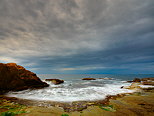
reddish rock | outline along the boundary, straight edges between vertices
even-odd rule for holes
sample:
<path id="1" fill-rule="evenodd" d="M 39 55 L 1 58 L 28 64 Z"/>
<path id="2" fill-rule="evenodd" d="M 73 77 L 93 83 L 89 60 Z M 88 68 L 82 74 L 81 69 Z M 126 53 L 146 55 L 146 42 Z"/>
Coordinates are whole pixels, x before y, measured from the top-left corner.
<path id="1" fill-rule="evenodd" d="M 94 78 L 84 78 L 81 80 L 97 80 Z"/>
<path id="2" fill-rule="evenodd" d="M 132 81 L 135 82 L 141 82 L 141 80 L 142 79 L 136 78 Z"/>
<path id="3" fill-rule="evenodd" d="M 64 80 L 56 79 L 45 79 L 45 81 L 49 81 L 56 85 L 59 84 L 64 83 Z"/>
<path id="4" fill-rule="evenodd" d="M 47 87 L 48 85 L 47 83 L 43 82 L 38 78 L 36 74 L 32 72 L 27 70 L 23 67 L 18 65 L 15 63 L 8 63 L 6 64 L 0 63 L 0 89 L 1 93 L 11 91 L 15 91 L 22 90 L 30 88 L 38 88 Z"/>

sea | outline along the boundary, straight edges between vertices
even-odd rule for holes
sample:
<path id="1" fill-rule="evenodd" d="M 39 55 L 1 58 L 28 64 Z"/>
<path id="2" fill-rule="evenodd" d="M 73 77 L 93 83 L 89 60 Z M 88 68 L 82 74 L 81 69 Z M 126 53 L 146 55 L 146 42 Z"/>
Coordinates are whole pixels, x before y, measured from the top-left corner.
<path id="1" fill-rule="evenodd" d="M 21 91 L 15 92 L 10 92 L 6 95 L 10 97 L 15 97 L 24 99 L 37 100 L 48 101 L 61 102 L 65 102 L 84 101 L 91 101 L 102 100 L 106 98 L 106 96 L 110 95 L 114 95 L 122 93 L 130 93 L 135 92 L 135 90 L 123 89 L 120 88 L 123 86 L 128 86 L 132 83 L 128 83 L 125 81 L 129 80 L 133 80 L 135 78 L 141 78 L 150 77 L 154 77 L 154 74 L 38 74 L 38 77 L 43 81 L 49 84 L 51 86 L 42 89 L 28 90 Z M 64 83 L 63 84 L 55 85 L 50 82 L 44 80 L 47 79 L 60 79 L 64 80 Z M 96 78 L 96 80 L 82 80 L 82 78 Z M 100 78 L 107 78 L 105 79 L 98 79 Z M 144 87 L 150 87 L 148 86 L 141 86 Z M 112 78 L 113 79 L 108 79 L 108 78 Z"/>

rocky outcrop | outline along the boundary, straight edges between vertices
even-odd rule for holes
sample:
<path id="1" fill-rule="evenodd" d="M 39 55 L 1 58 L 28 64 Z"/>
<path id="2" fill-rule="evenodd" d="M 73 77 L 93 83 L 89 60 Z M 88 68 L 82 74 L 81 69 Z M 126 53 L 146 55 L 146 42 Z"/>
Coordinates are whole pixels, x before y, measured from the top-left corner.
<path id="1" fill-rule="evenodd" d="M 137 78 L 135 78 L 135 79 L 131 81 L 126 81 L 129 82 L 141 82 L 141 79 Z"/>
<path id="2" fill-rule="evenodd" d="M 141 82 L 141 80 L 142 79 L 136 78 L 132 81 L 135 82 Z"/>
<path id="3" fill-rule="evenodd" d="M 127 89 L 140 89 L 142 87 L 138 86 L 142 84 L 135 82 L 134 82 L 129 86 L 123 86 L 120 88 Z"/>
<path id="4" fill-rule="evenodd" d="M 141 81 L 154 81 L 154 77 L 150 77 L 148 78 L 142 78 Z"/>
<path id="5" fill-rule="evenodd" d="M 145 85 L 150 85 L 154 86 L 154 78 L 152 77 L 150 78 L 142 78 L 141 81 L 142 79 L 142 84 Z"/>
<path id="6" fill-rule="evenodd" d="M 41 88 L 49 86 L 47 83 L 43 82 L 38 78 L 36 74 L 32 72 L 27 70 L 23 67 L 19 65 L 18 65 L 15 63 L 8 63 L 6 64 L 0 63 L 0 89 L 1 93 L 2 93 L 10 91 L 15 91 L 27 89 L 32 88 Z"/>
<path id="7" fill-rule="evenodd" d="M 154 80 L 153 82 L 151 81 L 145 81 L 141 83 L 144 85 L 150 85 L 154 86 Z"/>
<path id="8" fill-rule="evenodd" d="M 131 82 L 133 83 L 129 86 L 123 86 L 120 88 L 129 89 L 140 89 L 141 87 L 138 85 L 150 85 L 154 86 L 154 78 L 152 77 L 150 78 L 141 78 L 143 79 L 136 78 L 132 81 L 128 81 L 126 82 Z M 142 88 L 142 89 L 143 89 L 144 88 Z"/>
<path id="9" fill-rule="evenodd" d="M 94 78 L 84 78 L 81 80 L 97 80 Z"/>
<path id="10" fill-rule="evenodd" d="M 59 84 L 64 83 L 64 80 L 56 79 L 45 79 L 45 81 L 49 81 L 56 85 Z"/>
<path id="11" fill-rule="evenodd" d="M 151 77 L 147 78 L 141 78 L 143 79 L 135 78 L 135 79 L 131 81 L 126 81 L 129 82 L 138 82 L 143 84 L 144 85 L 153 85 L 154 87 L 154 77 Z"/>

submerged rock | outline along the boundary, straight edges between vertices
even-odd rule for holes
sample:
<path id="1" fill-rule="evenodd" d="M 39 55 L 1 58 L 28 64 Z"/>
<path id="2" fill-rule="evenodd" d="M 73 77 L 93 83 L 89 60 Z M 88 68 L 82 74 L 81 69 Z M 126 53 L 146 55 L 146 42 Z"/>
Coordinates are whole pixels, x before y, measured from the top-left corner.
<path id="1" fill-rule="evenodd" d="M 56 79 L 45 79 L 45 81 L 50 81 L 54 84 L 56 85 L 59 84 L 64 83 L 64 80 Z"/>
<path id="2" fill-rule="evenodd" d="M 97 80 L 94 78 L 84 78 L 81 80 Z"/>
<path id="3" fill-rule="evenodd" d="M 25 68 L 21 66 L 16 64 L 17 63 L 8 63 L 6 64 L 0 63 L 0 92 L 3 93 L 10 91 L 15 91 L 27 89 L 32 88 L 41 88 L 49 86 L 47 83 L 43 82 L 38 78 L 36 74 L 30 71 L 25 69 Z"/>

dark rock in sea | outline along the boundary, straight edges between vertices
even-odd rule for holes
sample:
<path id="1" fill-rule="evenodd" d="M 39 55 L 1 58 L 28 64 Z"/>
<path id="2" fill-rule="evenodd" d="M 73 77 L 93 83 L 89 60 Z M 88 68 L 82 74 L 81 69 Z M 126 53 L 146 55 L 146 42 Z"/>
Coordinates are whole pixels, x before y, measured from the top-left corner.
<path id="1" fill-rule="evenodd" d="M 94 78 L 84 78 L 81 80 L 97 80 Z"/>
<path id="2" fill-rule="evenodd" d="M 141 80 L 142 79 L 136 78 L 132 81 L 135 82 L 141 82 Z"/>
<path id="3" fill-rule="evenodd" d="M 45 81 L 50 81 L 54 84 L 56 85 L 59 84 L 64 83 L 64 80 L 56 79 L 45 79 Z"/>
<path id="4" fill-rule="evenodd" d="M 125 82 L 131 83 L 134 81 L 127 81 Z"/>
<path id="5" fill-rule="evenodd" d="M 126 81 L 129 82 L 131 83 L 132 82 L 141 82 L 141 79 L 137 78 L 135 78 L 135 79 L 131 81 Z"/>
<path id="6" fill-rule="evenodd" d="M 2 94 L 9 91 L 17 91 L 31 88 L 32 89 L 37 88 L 41 88 L 49 86 L 47 83 L 43 82 L 38 78 L 36 74 L 32 72 L 27 70 L 23 67 L 19 65 L 18 65 L 15 63 L 8 63 L 6 64 L 0 63 L 0 94 Z"/>

